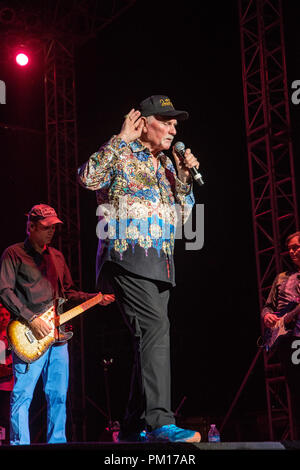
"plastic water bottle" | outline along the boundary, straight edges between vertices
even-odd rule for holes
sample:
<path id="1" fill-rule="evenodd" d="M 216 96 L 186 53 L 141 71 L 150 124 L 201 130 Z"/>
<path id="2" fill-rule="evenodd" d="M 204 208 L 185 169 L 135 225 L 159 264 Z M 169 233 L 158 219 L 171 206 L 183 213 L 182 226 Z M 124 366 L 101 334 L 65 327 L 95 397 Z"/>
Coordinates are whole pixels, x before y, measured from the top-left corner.
<path id="1" fill-rule="evenodd" d="M 208 442 L 220 442 L 220 434 L 215 424 L 211 424 L 210 427 L 208 434 Z"/>

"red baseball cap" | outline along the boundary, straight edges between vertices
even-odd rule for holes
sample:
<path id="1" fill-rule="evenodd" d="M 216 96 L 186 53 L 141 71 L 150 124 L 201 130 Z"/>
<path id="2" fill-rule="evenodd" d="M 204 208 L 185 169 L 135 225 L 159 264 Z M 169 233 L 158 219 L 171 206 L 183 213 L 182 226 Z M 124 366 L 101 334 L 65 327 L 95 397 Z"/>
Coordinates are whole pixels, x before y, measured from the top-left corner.
<path id="1" fill-rule="evenodd" d="M 33 206 L 27 215 L 28 215 L 28 220 L 33 221 L 40 221 L 40 222 L 43 226 L 47 226 L 59 223 L 63 223 L 58 217 L 56 212 L 53 208 L 48 205 L 44 204 L 39 204 Z"/>

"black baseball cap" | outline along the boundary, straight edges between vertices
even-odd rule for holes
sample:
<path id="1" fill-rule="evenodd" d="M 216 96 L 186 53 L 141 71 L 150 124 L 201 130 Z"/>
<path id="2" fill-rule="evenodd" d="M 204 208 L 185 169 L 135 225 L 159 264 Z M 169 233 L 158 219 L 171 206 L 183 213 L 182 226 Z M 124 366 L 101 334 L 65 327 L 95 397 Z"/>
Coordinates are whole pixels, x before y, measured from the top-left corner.
<path id="1" fill-rule="evenodd" d="M 145 117 L 153 115 L 166 116 L 166 117 L 175 118 L 180 121 L 188 119 L 189 115 L 186 111 L 178 110 L 175 109 L 169 97 L 164 95 L 152 95 L 141 102 L 139 106 L 139 110 L 141 111 L 141 115 Z"/>

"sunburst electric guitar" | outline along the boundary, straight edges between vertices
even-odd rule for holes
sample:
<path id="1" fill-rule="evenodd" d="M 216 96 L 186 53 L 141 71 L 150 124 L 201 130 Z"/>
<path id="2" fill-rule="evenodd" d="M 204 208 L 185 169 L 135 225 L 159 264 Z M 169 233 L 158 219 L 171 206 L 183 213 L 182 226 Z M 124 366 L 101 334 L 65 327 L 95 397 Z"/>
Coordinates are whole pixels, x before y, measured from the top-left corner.
<path id="1" fill-rule="evenodd" d="M 290 311 L 279 317 L 274 327 L 266 329 L 264 340 L 264 345 L 267 351 L 275 345 L 280 336 L 287 334 L 290 330 L 289 326 L 296 317 L 300 312 L 300 304 L 293 303 L 297 306 Z"/>
<path id="2" fill-rule="evenodd" d="M 37 339 L 34 335 L 28 324 L 24 319 L 10 321 L 7 327 L 7 336 L 11 348 L 21 360 L 27 363 L 32 363 L 41 357 L 54 343 L 65 342 L 73 335 L 70 331 L 65 334 L 61 332 L 60 327 L 62 325 L 68 321 L 99 303 L 103 296 L 101 293 L 64 313 L 60 315 L 56 315 L 56 306 L 55 304 L 42 314 L 39 317 L 49 325 L 52 331 L 42 339 Z"/>

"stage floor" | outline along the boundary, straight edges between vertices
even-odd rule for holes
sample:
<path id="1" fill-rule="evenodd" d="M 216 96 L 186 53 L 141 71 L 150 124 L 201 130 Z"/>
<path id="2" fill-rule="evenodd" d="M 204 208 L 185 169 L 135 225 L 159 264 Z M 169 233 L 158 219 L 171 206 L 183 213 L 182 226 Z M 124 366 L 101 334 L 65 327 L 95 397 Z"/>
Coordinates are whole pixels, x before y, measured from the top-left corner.
<path id="1" fill-rule="evenodd" d="M 74 452 L 78 451 L 85 452 L 101 452 L 107 454 L 107 456 L 116 455 L 122 455 L 129 452 L 135 454 L 172 455 L 193 455 L 198 453 L 213 452 L 213 453 L 239 451 L 251 451 L 274 452 L 289 450 L 300 450 L 300 441 L 295 441 L 273 442 L 268 441 L 264 442 L 231 442 L 209 443 L 205 442 L 199 443 L 139 443 L 121 442 L 123 443 L 109 442 L 71 442 L 64 444 L 34 444 L 23 446 L 16 446 L 4 445 L 0 446 L 0 452 L 40 452 L 45 451 Z"/>

